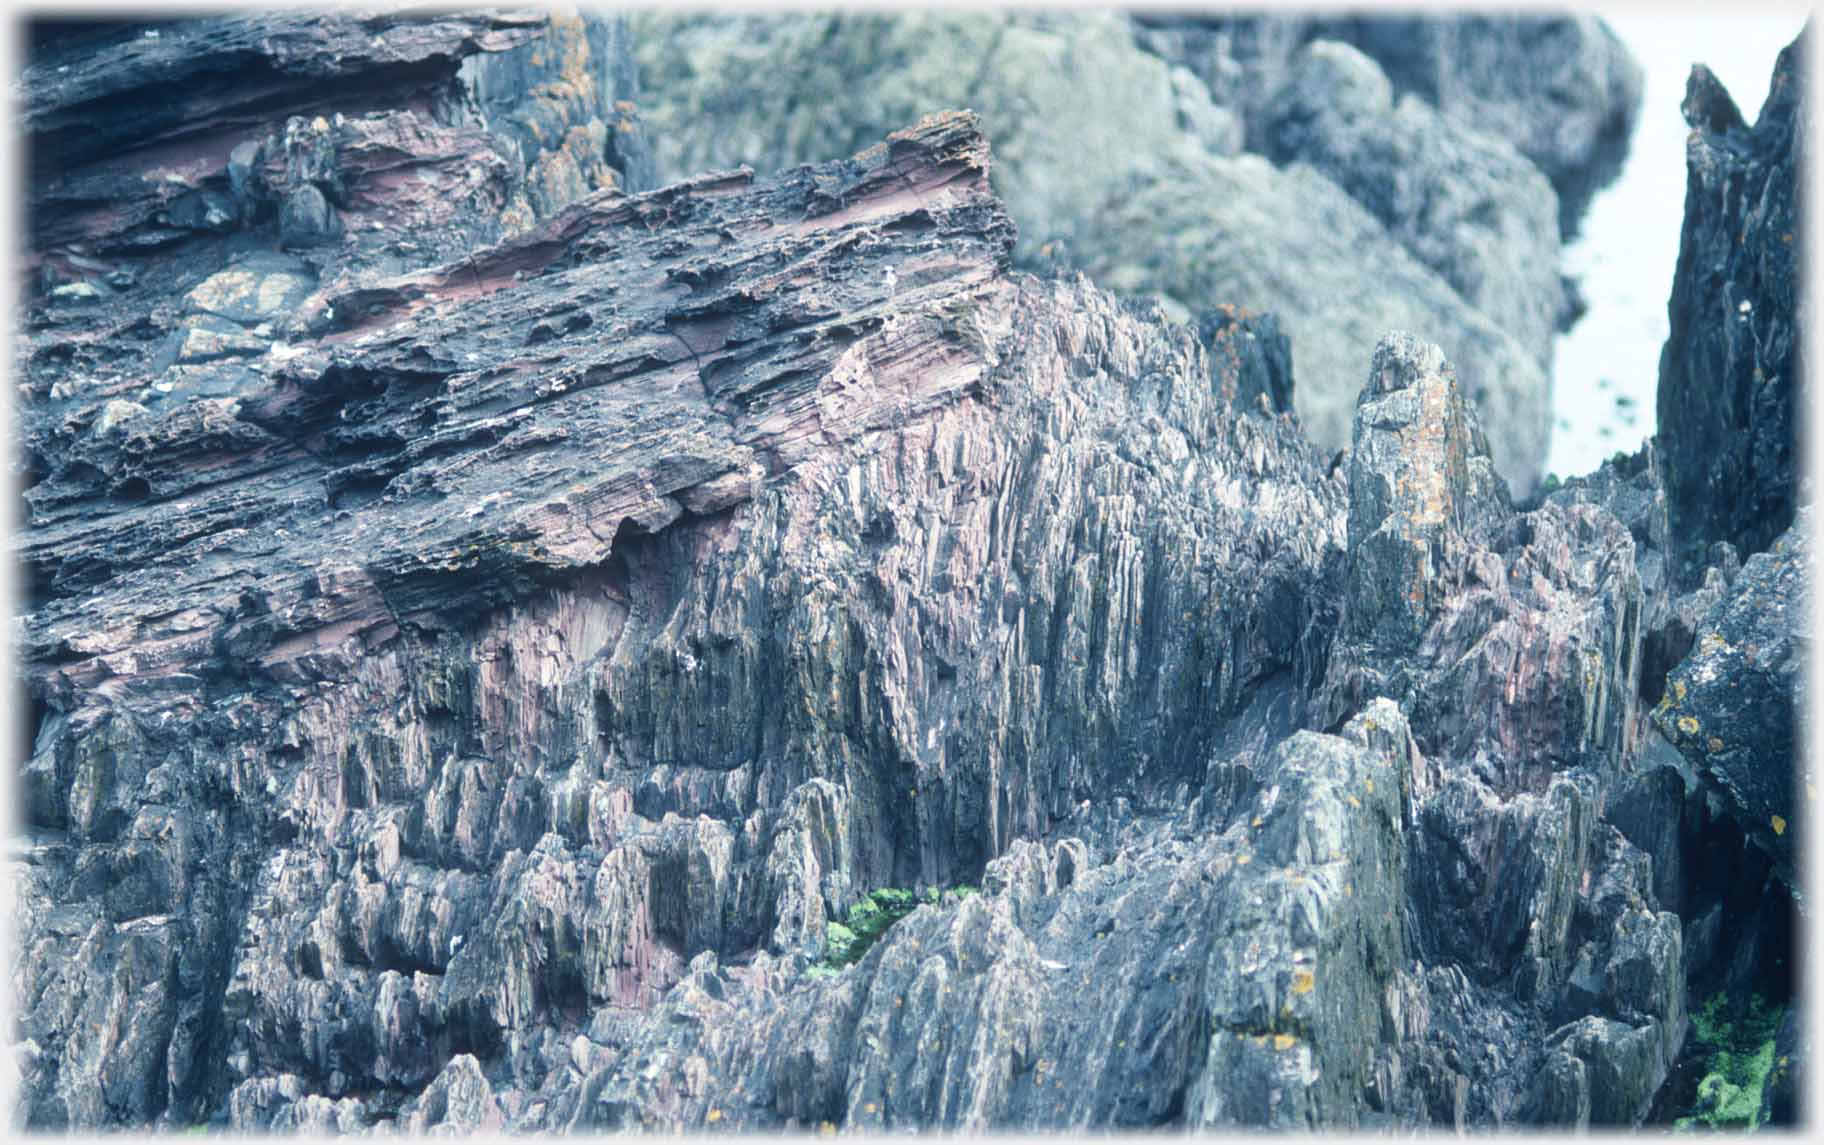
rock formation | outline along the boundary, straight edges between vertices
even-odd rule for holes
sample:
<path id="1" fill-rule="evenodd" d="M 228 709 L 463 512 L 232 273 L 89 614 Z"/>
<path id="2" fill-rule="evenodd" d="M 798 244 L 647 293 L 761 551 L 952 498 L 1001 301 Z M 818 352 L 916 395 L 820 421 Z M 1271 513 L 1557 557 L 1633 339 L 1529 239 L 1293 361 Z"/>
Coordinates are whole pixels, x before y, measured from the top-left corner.
<path id="1" fill-rule="evenodd" d="M 1384 69 L 1399 95 L 1412 94 L 1479 135 L 1511 143 L 1547 176 L 1557 193 L 1562 235 L 1574 235 L 1591 195 L 1618 174 L 1639 109 L 1643 82 L 1640 68 L 1613 32 L 1592 13 L 1516 12 L 1337 16 L 1276 13 L 1269 16 L 1176 13 L 1140 16 L 1141 42 L 1151 51 L 1190 69 L 1210 87 L 1217 103 L 1241 116 L 1251 146 L 1259 147 L 1267 129 L 1264 112 L 1302 44 L 1331 39 L 1355 46 Z"/>
<path id="2" fill-rule="evenodd" d="M 997 145 L 995 184 L 1020 228 L 1019 262 L 1061 261 L 1124 295 L 1154 297 L 1182 321 L 1227 303 L 1276 313 L 1300 366 L 1295 406 L 1312 440 L 1331 451 L 1345 447 L 1362 365 L 1387 329 L 1409 329 L 1444 346 L 1490 422 L 1498 469 L 1523 494 L 1542 477 L 1550 427 L 1550 338 L 1576 311 L 1559 276 L 1555 219 L 1582 211 L 1560 203 L 1555 186 L 1596 186 L 1618 163 L 1640 94 L 1636 66 L 1595 18 L 1528 16 L 1484 19 L 1458 39 L 1454 19 L 1323 21 L 1276 15 L 1131 19 L 1106 13 L 741 16 L 649 14 L 636 18 L 634 36 L 661 173 L 669 179 L 744 162 L 762 171 L 845 156 L 935 106 L 973 107 Z M 1365 76 L 1355 86 L 1330 83 L 1323 71 L 1340 47 Z M 1332 109 L 1330 130 L 1301 110 L 1301 101 Z M 1515 90 L 1513 74 L 1543 76 L 1541 91 Z M 1360 42 L 1388 68 L 1350 50 L 1332 39 Z M 1285 169 L 1236 155 L 1244 143 Z"/>
<path id="3" fill-rule="evenodd" d="M 1517 501 L 1482 415 L 1509 413 L 1432 339 L 1375 329 L 1353 369 L 1346 460 L 1313 445 L 1292 412 L 1311 368 L 1287 316 L 1200 292 L 1195 326 L 1073 274 L 1024 272 L 983 122 L 967 111 L 915 117 L 849 156 L 766 174 L 724 169 L 645 189 L 653 153 L 630 102 L 629 35 L 616 21 L 463 14 L 428 17 L 260 16 L 45 29 L 27 72 L 32 247 L 16 373 L 25 524 L 16 551 L 31 585 L 17 628 L 30 738 L 18 761 L 16 1123 L 30 1127 L 341 1131 L 1623 1126 L 1643 1120 L 1680 1059 L 1694 989 L 1767 982 L 1792 941 L 1778 908 L 1717 887 L 1707 848 L 1791 892 L 1790 829 L 1747 830 L 1781 793 L 1745 746 L 1776 743 L 1792 707 L 1803 517 L 1783 549 L 1678 580 L 1656 452 Z M 1312 167 L 1199 154 L 1177 169 L 1301 194 L 1385 247 L 1375 293 L 1391 307 L 1462 298 L 1383 221 Z M 145 145 L 114 155 L 76 128 L 109 107 L 151 104 L 164 75 L 192 76 L 193 102 L 145 110 Z M 835 926 L 869 892 L 922 892 L 852 966 L 825 960 Z M 1665 687 L 1695 715 L 1753 723 L 1717 748 L 1683 735 Z M 1718 655 L 1758 676 L 1741 697 L 1704 690 Z M 1484 364 L 1519 341 L 1488 324 Z"/>
<path id="4" fill-rule="evenodd" d="M 1660 361 L 1658 416 L 1673 527 L 1690 540 L 1730 542 L 1743 556 L 1765 549 L 1791 522 L 1798 493 L 1797 452 L 1793 434 L 1795 400 L 1805 365 L 1799 335 L 1807 316 L 1799 270 L 1805 241 L 1797 196 L 1805 168 L 1807 113 L 1800 77 L 1803 40 L 1783 52 L 1760 116 L 1750 129 L 1721 85 L 1701 64 L 1693 69 L 1682 108 L 1689 127 L 1684 225 L 1669 311 L 1672 329 Z M 1680 564 L 1703 568 L 1701 557 Z"/>

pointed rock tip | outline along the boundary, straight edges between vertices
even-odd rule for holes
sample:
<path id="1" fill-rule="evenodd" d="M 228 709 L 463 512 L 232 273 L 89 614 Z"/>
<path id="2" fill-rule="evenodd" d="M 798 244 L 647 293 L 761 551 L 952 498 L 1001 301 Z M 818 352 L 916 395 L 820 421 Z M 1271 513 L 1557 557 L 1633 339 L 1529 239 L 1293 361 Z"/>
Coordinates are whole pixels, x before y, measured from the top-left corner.
<path id="1" fill-rule="evenodd" d="M 1685 96 L 1680 106 L 1683 117 L 1691 128 L 1709 133 L 1726 132 L 1744 127 L 1744 121 L 1735 103 L 1719 79 L 1703 63 L 1694 63 L 1688 78 Z"/>
<path id="2" fill-rule="evenodd" d="M 1422 378 L 1436 374 L 1445 374 L 1454 381 L 1454 370 L 1439 346 L 1404 332 L 1394 331 L 1384 336 L 1377 345 L 1373 355 L 1367 383 L 1358 399 L 1358 404 L 1384 394 L 1408 388 Z"/>
<path id="3" fill-rule="evenodd" d="M 893 151 L 909 148 L 928 153 L 939 162 L 961 162 L 985 173 L 989 165 L 991 148 L 977 113 L 968 109 L 951 109 L 928 114 L 907 128 L 891 133 L 886 142 Z"/>

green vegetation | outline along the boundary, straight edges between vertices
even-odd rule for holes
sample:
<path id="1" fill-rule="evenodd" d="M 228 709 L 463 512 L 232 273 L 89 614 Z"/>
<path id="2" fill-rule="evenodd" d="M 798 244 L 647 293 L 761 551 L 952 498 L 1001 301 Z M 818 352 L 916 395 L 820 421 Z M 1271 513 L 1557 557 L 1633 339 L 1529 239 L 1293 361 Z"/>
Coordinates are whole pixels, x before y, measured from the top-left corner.
<path id="1" fill-rule="evenodd" d="M 1709 1071 L 1698 1084 L 1696 1101 L 1688 1116 L 1677 1117 L 1674 1128 L 1690 1131 L 1699 1127 L 1718 1129 L 1757 1129 L 1764 1090 L 1775 1061 L 1775 1040 L 1784 1008 L 1770 1005 L 1759 995 L 1752 996 L 1744 1012 L 1720 993 L 1712 996 L 1691 1021 L 1699 1052 L 1708 1054 Z"/>
<path id="2" fill-rule="evenodd" d="M 906 888 L 886 888 L 869 892 L 851 907 L 844 922 L 832 922 L 827 925 L 824 958 L 807 971 L 812 977 L 827 977 L 859 961 L 892 925 L 909 914 L 920 904 L 956 900 L 978 892 L 974 886 L 961 886 L 941 892 L 935 887 L 925 889 L 922 895 Z"/>
<path id="3" fill-rule="evenodd" d="M 1555 472 L 1547 474 L 1539 488 L 1539 492 L 1542 497 L 1556 491 L 1562 487 L 1562 481 Z"/>

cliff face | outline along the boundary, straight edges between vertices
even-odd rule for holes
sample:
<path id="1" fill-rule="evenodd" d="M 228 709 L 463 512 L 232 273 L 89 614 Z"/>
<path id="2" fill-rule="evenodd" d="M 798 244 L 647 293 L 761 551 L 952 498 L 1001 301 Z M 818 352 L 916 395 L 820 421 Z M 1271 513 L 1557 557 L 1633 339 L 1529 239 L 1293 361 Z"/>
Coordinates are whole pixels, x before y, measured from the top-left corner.
<path id="1" fill-rule="evenodd" d="M 1676 584 L 1653 454 L 1517 505 L 1449 355 L 1420 337 L 1387 334 L 1357 366 L 1345 461 L 1319 453 L 1287 410 L 1300 388 L 1276 319 L 1230 306 L 1186 327 L 1073 276 L 1023 274 L 982 124 L 967 112 L 930 115 L 847 158 L 775 173 L 707 173 L 654 190 L 617 23 L 457 15 L 428 19 L 279 16 L 48 31 L 26 75 L 33 140 L 31 284 L 18 363 L 29 596 L 18 637 L 33 740 L 18 767 L 25 821 L 16 845 L 19 1123 L 39 1128 L 141 1125 L 305 1129 L 1627 1125 L 1644 1118 L 1684 1043 L 1690 982 L 1763 980 L 1761 962 L 1727 961 L 1716 927 L 1740 924 L 1771 963 L 1791 937 L 1690 861 L 1754 814 L 1703 796 L 1747 756 L 1723 756 L 1688 789 L 1649 712 L 1661 689 L 1705 672 L 1691 634 L 1726 597 L 1792 599 L 1796 565 L 1725 567 L 1696 590 Z M 201 79 L 191 108 L 146 110 L 145 147 L 111 158 L 71 126 L 183 68 Z M 850 909 L 885 887 L 926 892 L 853 966 L 827 961 Z M 1779 829 L 1743 852 L 1775 889 L 1790 885 Z"/>
<path id="2" fill-rule="evenodd" d="M 1793 435 L 1795 397 L 1805 368 L 1799 332 L 1806 317 L 1799 267 L 1804 257 L 1804 224 L 1798 196 L 1805 169 L 1808 110 L 1801 80 L 1802 40 L 1783 52 L 1761 113 L 1751 129 L 1713 75 L 1700 66 L 1693 69 L 1682 108 L 1689 127 L 1685 218 L 1669 313 L 1672 329 L 1661 356 L 1658 407 L 1673 525 L 1693 539 L 1728 541 L 1744 555 L 1764 549 L 1791 523 L 1797 498 L 1797 450 Z M 1701 572 L 1702 556 L 1687 561 Z"/>

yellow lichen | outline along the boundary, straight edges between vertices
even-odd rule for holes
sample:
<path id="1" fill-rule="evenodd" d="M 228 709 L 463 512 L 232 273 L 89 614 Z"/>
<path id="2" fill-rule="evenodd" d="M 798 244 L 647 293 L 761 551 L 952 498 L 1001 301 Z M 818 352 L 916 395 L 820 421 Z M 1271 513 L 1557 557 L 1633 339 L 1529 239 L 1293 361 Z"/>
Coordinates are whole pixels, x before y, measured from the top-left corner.
<path id="1" fill-rule="evenodd" d="M 1686 698 L 1687 690 L 1686 686 L 1683 681 L 1678 681 L 1674 680 L 1672 688 L 1676 700 L 1681 702 Z"/>
<path id="2" fill-rule="evenodd" d="M 1785 829 L 1787 824 L 1785 819 L 1779 815 L 1776 814 L 1771 817 L 1771 823 L 1776 836 L 1783 835 Z"/>
<path id="3" fill-rule="evenodd" d="M 1713 753 L 1723 751 L 1725 744 L 1719 737 L 1711 736 L 1707 742 L 1707 747 L 1709 751 Z"/>
<path id="4" fill-rule="evenodd" d="M 1285 1051 L 1291 1049 L 1296 1043 L 1296 1038 L 1289 1034 L 1281 1033 L 1275 1035 L 1273 1040 L 1275 1048 L 1280 1051 Z"/>
<path id="5" fill-rule="evenodd" d="M 1314 988 L 1315 983 L 1313 971 L 1301 968 L 1293 972 L 1290 989 L 1294 995 L 1302 995 L 1308 993 Z"/>
<path id="6" fill-rule="evenodd" d="M 1696 735 L 1700 730 L 1701 725 L 1695 717 L 1689 716 L 1682 716 L 1677 721 L 1677 727 L 1679 731 L 1687 735 Z"/>
<path id="7" fill-rule="evenodd" d="M 1237 865 L 1246 865 L 1251 862 L 1251 856 L 1246 854 L 1238 856 L 1235 861 Z"/>
<path id="8" fill-rule="evenodd" d="M 1375 789 L 1373 778 L 1365 778 L 1365 788 L 1368 793 L 1373 794 Z"/>
<path id="9" fill-rule="evenodd" d="M 714 1123 L 718 1121 L 722 1118 L 722 1114 L 719 1109 L 713 1108 L 708 1111 L 706 1117 L 706 1121 L 710 1123 Z"/>

